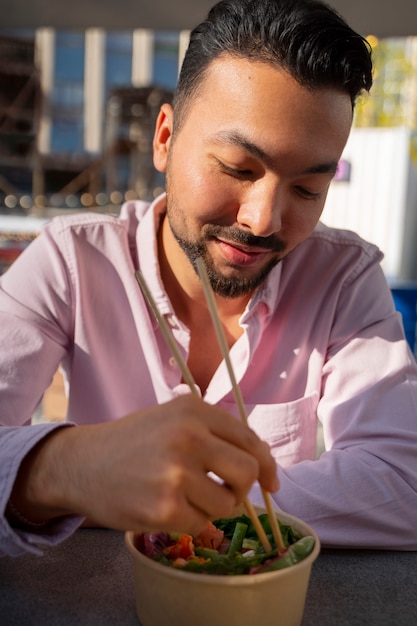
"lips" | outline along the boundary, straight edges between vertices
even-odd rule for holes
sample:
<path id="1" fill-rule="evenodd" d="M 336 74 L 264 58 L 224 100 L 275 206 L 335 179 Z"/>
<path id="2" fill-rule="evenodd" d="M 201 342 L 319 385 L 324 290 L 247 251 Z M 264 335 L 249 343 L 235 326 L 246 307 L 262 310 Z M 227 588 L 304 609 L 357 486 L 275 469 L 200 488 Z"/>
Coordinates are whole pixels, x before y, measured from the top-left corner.
<path id="1" fill-rule="evenodd" d="M 245 267 L 248 268 L 263 264 L 264 260 L 270 255 L 270 251 L 265 249 L 242 246 L 234 243 L 218 239 L 217 244 L 221 254 L 227 262 L 235 266 Z"/>

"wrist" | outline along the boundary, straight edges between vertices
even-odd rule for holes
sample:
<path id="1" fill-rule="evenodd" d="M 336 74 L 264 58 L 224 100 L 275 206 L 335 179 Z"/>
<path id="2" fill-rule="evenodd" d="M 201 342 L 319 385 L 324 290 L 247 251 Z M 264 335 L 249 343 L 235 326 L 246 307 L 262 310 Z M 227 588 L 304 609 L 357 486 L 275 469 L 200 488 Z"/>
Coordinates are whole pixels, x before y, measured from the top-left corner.
<path id="1" fill-rule="evenodd" d="M 23 459 L 19 468 L 6 510 L 7 518 L 16 525 L 22 525 L 32 527 L 40 527 L 46 525 L 51 519 L 71 513 L 63 507 L 56 496 L 61 491 L 58 485 L 62 483 L 60 475 L 59 451 L 62 437 L 65 437 L 65 431 L 73 429 L 59 428 L 49 433 L 34 446 Z"/>
<path id="2" fill-rule="evenodd" d="M 34 521 L 30 520 L 25 516 L 18 510 L 9 498 L 6 508 L 5 514 L 8 521 L 13 527 L 29 529 L 34 530 L 38 530 L 46 526 L 49 520 L 39 521 Z"/>

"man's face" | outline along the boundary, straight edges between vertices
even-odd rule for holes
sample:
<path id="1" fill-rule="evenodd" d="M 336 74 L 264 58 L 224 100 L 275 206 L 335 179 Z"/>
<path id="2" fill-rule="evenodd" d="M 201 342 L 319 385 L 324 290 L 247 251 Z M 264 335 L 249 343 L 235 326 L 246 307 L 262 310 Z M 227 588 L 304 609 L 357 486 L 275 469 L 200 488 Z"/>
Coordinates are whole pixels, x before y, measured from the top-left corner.
<path id="1" fill-rule="evenodd" d="M 166 172 L 167 192 L 167 216 L 170 228 L 164 252 L 178 261 L 178 245 L 184 254 L 179 257 L 187 267 L 197 256 L 203 256 L 213 288 L 219 295 L 230 297 L 246 295 L 259 285 L 274 265 L 310 235 L 321 215 L 329 186 L 350 131 L 352 116 L 351 102 L 348 94 L 330 89 L 308 90 L 283 71 L 266 64 L 226 55 L 213 62 L 198 94 L 189 106 L 179 130 L 172 136 L 173 111 L 165 104 L 157 123 L 154 144 L 154 160 L 156 168 Z"/>

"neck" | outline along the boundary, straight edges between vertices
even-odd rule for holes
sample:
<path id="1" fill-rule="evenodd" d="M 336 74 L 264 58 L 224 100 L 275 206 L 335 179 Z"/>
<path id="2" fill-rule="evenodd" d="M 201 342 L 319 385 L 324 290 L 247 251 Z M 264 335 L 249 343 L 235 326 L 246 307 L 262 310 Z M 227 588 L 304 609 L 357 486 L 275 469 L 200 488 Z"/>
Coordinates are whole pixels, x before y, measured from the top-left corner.
<path id="1" fill-rule="evenodd" d="M 161 276 L 172 304 L 177 315 L 190 331 L 190 345 L 187 363 L 193 376 L 203 395 L 223 358 L 217 339 L 200 280 L 187 257 L 176 241 L 169 226 L 167 218 L 164 218 L 158 236 L 158 252 Z M 244 331 L 239 324 L 239 319 L 250 297 L 239 299 L 227 299 L 216 296 L 216 302 L 228 345 L 229 350 Z"/>

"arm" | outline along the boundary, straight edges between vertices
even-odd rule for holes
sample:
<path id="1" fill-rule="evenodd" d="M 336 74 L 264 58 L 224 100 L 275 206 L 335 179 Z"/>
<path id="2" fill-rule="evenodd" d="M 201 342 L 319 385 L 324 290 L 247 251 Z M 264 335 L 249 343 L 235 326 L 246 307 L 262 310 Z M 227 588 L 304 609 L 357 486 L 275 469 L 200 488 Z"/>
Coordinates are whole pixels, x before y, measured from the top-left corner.
<path id="1" fill-rule="evenodd" d="M 41 424 L 29 427 L 0 427 L 0 556 L 4 555 L 17 556 L 27 551 L 40 553 L 39 545 L 54 545 L 65 538 L 78 527 L 82 519 L 74 517 L 68 518 L 62 518 L 42 528 L 31 525 L 25 527 L 14 516 L 11 520 L 9 516 L 10 511 L 9 501 L 13 486 L 19 467 L 23 464 L 25 459 L 37 445 L 56 431 L 67 428 L 66 424 Z"/>
<path id="2" fill-rule="evenodd" d="M 0 279 L 0 425 L 15 426 L 29 423 L 60 362 L 71 348 L 71 337 L 73 333 L 73 315 L 70 285 L 60 251 L 48 231 L 31 244 Z"/>
<path id="3" fill-rule="evenodd" d="M 149 408 L 111 423 L 55 430 L 30 449 L 21 464 L 11 495 L 13 504 L 20 514 L 35 524 L 68 515 L 86 516 L 103 526 L 126 530 L 181 530 L 195 533 L 203 527 L 207 518 L 223 517 L 231 514 L 233 507 L 245 497 L 253 482 L 258 479 L 267 490 L 274 490 L 278 488 L 275 464 L 266 445 L 245 425 L 223 411 L 191 395 L 184 395 L 166 404 Z M 211 470 L 224 482 L 215 481 L 207 475 Z"/>
<path id="4" fill-rule="evenodd" d="M 68 284 L 59 250 L 47 234 L 40 237 L 29 247 L 0 279 L 0 496 L 0 554 L 18 555 L 27 550 L 39 552 L 35 544 L 53 544 L 63 539 L 79 525 L 81 519 L 67 518 L 42 530 L 42 537 L 38 528 L 20 528 L 16 521 L 10 519 L 9 499 L 18 469 L 26 456 L 30 456 L 30 450 L 51 433 L 63 428 L 63 424 L 44 424 L 21 427 L 30 423 L 32 416 L 68 347 L 71 324 L 71 308 L 68 304 Z M 7 509 L 9 518 L 4 517 Z M 31 272 L 35 266 L 36 273 Z"/>

